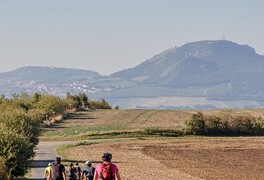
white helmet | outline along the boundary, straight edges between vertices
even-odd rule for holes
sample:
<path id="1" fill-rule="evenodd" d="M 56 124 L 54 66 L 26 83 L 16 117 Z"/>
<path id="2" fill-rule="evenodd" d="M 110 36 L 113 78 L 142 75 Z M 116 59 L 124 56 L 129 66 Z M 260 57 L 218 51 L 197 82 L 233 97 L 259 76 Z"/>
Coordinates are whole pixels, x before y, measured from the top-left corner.
<path id="1" fill-rule="evenodd" d="M 86 161 L 85 164 L 88 165 L 92 165 L 92 162 L 90 161 Z"/>

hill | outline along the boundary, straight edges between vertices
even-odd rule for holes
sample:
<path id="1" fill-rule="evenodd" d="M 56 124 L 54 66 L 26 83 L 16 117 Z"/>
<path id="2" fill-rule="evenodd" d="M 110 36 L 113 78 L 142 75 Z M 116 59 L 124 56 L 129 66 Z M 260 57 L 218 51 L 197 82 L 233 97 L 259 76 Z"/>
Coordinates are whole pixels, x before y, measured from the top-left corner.
<path id="1" fill-rule="evenodd" d="M 227 100 L 244 99 L 264 99 L 263 89 L 264 81 L 262 77 L 264 73 L 263 69 L 264 65 L 264 56 L 256 54 L 254 49 L 246 45 L 240 45 L 236 43 L 224 40 L 220 40 L 218 41 L 202 41 L 189 43 L 178 48 L 174 47 L 159 54 L 135 67 L 112 74 L 112 77 L 123 79 L 128 79 L 136 81 L 143 85 L 163 87 L 173 87 L 175 90 L 190 87 L 195 91 L 200 88 L 205 89 L 200 96 L 203 96 L 209 99 L 223 99 Z M 194 92 L 185 96 L 196 96 L 195 92 Z"/>
<path id="2" fill-rule="evenodd" d="M 87 70 L 71 69 L 64 68 L 48 67 L 29 66 L 27 67 L 22 67 L 12 71 L 3 73 L 0 73 L 0 79 L 16 81 L 20 81 L 24 82 L 29 81 L 35 81 L 51 83 L 61 83 L 65 82 L 78 81 L 82 79 L 87 79 L 96 78 L 100 77 L 99 73 L 92 71 Z"/>
<path id="3" fill-rule="evenodd" d="M 0 73 L 0 93 L 10 96 L 14 93 L 19 93 L 23 92 L 32 93 L 37 92 L 54 94 L 60 96 L 64 96 L 68 92 L 75 94 L 82 92 L 86 93 L 90 98 L 101 99 L 107 99 L 113 106 L 118 105 L 122 108 L 147 108 L 170 109 L 203 109 L 226 108 L 260 108 L 264 106 L 264 70 L 264 56 L 257 54 L 253 48 L 247 45 L 241 45 L 234 42 L 223 40 L 218 40 L 214 41 L 209 40 L 205 41 L 191 42 L 179 47 L 173 47 L 147 60 L 135 67 L 119 71 L 108 76 L 102 76 L 96 72 L 88 70 L 69 69 L 50 67 L 23 67 L 10 72 Z"/>

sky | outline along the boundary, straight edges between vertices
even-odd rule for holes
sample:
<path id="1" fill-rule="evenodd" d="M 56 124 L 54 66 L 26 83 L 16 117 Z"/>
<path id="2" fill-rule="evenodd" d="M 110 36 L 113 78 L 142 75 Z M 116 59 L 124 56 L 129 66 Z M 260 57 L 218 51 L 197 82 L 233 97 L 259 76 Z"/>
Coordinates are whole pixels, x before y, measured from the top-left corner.
<path id="1" fill-rule="evenodd" d="M 104 75 L 108 75 L 121 70 L 134 67 L 167 49 L 176 46 L 181 46 L 187 43 L 202 40 L 215 40 L 224 39 L 241 44 L 247 44 L 255 49 L 258 54 L 264 55 L 264 25 L 263 21 L 264 13 L 264 0 L 258 0 L 169 0 L 47 0 L 0 0 L 0 72 L 7 72 L 25 66 L 34 66 L 57 67 L 92 70 Z"/>

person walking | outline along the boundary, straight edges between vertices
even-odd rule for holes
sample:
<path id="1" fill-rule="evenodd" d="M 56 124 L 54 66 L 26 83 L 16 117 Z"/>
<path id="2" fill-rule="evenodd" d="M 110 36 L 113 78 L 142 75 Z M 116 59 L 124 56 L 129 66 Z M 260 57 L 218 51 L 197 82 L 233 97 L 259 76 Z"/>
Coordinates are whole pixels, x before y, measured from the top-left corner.
<path id="1" fill-rule="evenodd" d="M 61 159 L 60 157 L 56 157 L 54 163 L 52 164 L 50 174 L 51 180 L 66 180 L 66 172 L 65 168 L 63 164 L 61 164 Z"/>
<path id="2" fill-rule="evenodd" d="M 81 175 L 82 171 L 80 167 L 78 162 L 76 162 L 75 165 L 76 174 L 77 180 L 80 180 L 81 179 Z"/>
<path id="3" fill-rule="evenodd" d="M 69 179 L 70 180 L 76 180 L 76 173 L 75 175 L 76 171 L 76 170 L 73 164 L 74 163 L 70 163 L 68 173 L 67 172 Z"/>
<path id="4" fill-rule="evenodd" d="M 105 153 L 103 153 L 102 158 L 103 162 L 97 165 L 95 172 L 94 179 L 95 180 L 115 180 L 117 177 L 117 180 L 121 180 L 121 177 L 119 171 L 117 167 L 114 163 L 111 162 L 112 158 L 112 154 L 107 152 Z"/>
<path id="5" fill-rule="evenodd" d="M 50 174 L 52 163 L 48 163 L 48 166 L 45 168 L 43 178 L 47 180 L 50 180 L 50 175 L 49 177 Z"/>
<path id="6" fill-rule="evenodd" d="M 86 161 L 85 163 L 86 167 L 84 168 L 82 172 L 81 177 L 83 180 L 85 177 L 85 180 L 92 180 L 94 179 L 95 169 L 92 165 L 92 162 L 90 161 Z"/>

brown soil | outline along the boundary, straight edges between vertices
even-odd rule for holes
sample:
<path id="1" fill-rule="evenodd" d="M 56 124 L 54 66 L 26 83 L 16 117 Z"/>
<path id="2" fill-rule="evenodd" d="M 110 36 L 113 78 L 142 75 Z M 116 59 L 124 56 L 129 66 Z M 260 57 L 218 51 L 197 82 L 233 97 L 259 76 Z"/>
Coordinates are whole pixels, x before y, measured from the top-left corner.
<path id="1" fill-rule="evenodd" d="M 182 126 L 186 120 L 190 118 L 193 113 L 192 111 L 187 111 L 165 110 L 95 110 L 97 111 L 76 112 L 74 115 L 74 119 L 69 119 L 65 125 L 65 126 L 70 127 L 77 124 L 84 126 L 95 126 L 109 124 L 116 124 L 126 126 L 130 128 L 135 128 L 158 127 L 169 127 L 179 125 L 177 126 Z"/>
<path id="2" fill-rule="evenodd" d="M 192 138 L 179 138 L 163 140 L 137 140 L 133 141 L 96 144 L 71 148 L 67 155 L 69 155 L 68 159 L 77 159 L 81 161 L 90 160 L 94 162 L 94 166 L 100 162 L 101 154 L 107 151 L 112 152 L 113 156 L 113 162 L 117 164 L 123 180 L 150 180 L 159 179 L 163 180 L 170 179 L 241 179 L 264 179 L 264 167 L 263 163 L 264 159 L 264 137 L 247 137 L 225 138 Z"/>
<path id="3" fill-rule="evenodd" d="M 65 128 L 76 126 L 81 126 L 94 127 L 102 125 L 115 125 L 124 126 L 130 129 L 151 128 L 155 127 L 164 128 L 184 127 L 186 120 L 190 119 L 192 115 L 199 111 L 179 110 L 121 110 L 123 109 L 116 110 L 112 110 L 101 110 L 89 111 L 75 112 L 72 118 L 67 119 L 60 124 L 59 128 L 56 126 L 50 129 L 57 131 L 61 131 Z M 236 110 L 231 113 L 241 114 L 246 113 L 253 115 L 252 116 L 264 118 L 264 110 Z M 208 110 L 204 111 L 200 111 L 206 115 L 215 115 L 223 112 L 223 110 Z M 61 117 L 59 116 L 54 118 L 55 121 L 60 121 Z"/>

